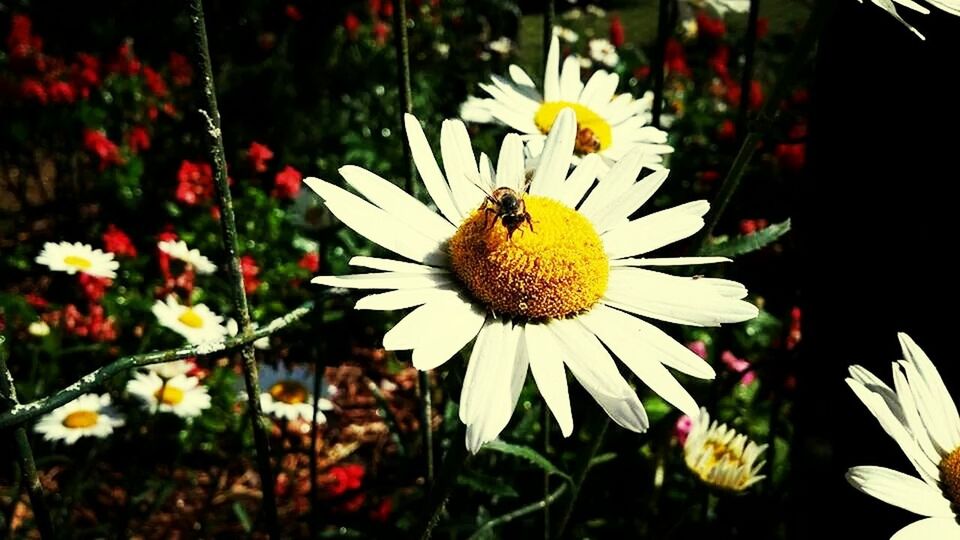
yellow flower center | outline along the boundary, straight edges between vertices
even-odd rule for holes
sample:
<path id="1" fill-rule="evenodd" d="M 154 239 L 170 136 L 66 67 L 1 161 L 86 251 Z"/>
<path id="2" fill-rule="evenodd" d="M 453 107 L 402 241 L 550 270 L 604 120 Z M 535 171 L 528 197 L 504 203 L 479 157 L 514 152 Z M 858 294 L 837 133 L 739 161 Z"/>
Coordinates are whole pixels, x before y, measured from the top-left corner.
<path id="1" fill-rule="evenodd" d="M 739 437 L 735 437 L 732 441 L 726 442 L 728 437 L 715 438 L 709 436 L 699 447 L 687 451 L 686 460 L 688 467 L 705 483 L 716 488 L 732 491 L 741 491 L 750 485 L 750 481 L 754 477 L 750 466 L 744 456 L 745 447 L 741 444 L 736 443 Z"/>
<path id="2" fill-rule="evenodd" d="M 451 239 L 449 245 L 452 267 L 457 275 L 475 297 L 495 313 L 531 319 L 561 318 L 576 314 L 589 308 L 605 293 L 609 272 L 609 264 L 601 241 L 592 224 L 581 214 L 561 203 L 541 196 L 522 195 L 522 204 L 529 215 L 532 226 L 524 221 L 511 233 L 489 204 L 471 214 L 463 223 Z"/>
<path id="3" fill-rule="evenodd" d="M 204 324 L 203 318 L 199 315 L 192 308 L 188 308 L 177 318 L 180 322 L 189 327 L 197 329 L 202 328 Z"/>
<path id="4" fill-rule="evenodd" d="M 92 411 L 83 410 L 70 413 L 63 419 L 62 424 L 65 427 L 73 429 L 91 427 L 97 424 L 99 416 L 98 412 Z"/>
<path id="5" fill-rule="evenodd" d="M 180 404 L 184 398 L 184 392 L 182 389 L 168 385 L 165 385 L 155 393 L 155 397 L 163 404 L 173 406 Z"/>
<path id="6" fill-rule="evenodd" d="M 89 269 L 92 265 L 91 261 L 83 257 L 73 255 L 69 255 L 64 258 L 64 263 L 68 265 L 72 266 L 78 269 L 83 270 Z"/>
<path id="7" fill-rule="evenodd" d="M 939 465 L 941 476 L 941 482 L 946 493 L 954 504 L 960 504 L 960 449 L 959 447 L 943 458 Z"/>
<path id="8" fill-rule="evenodd" d="M 585 154 L 599 152 L 611 146 L 612 142 L 612 128 L 606 120 L 590 109 L 580 104 L 562 101 L 543 103 L 534 115 L 534 122 L 543 134 L 548 134 L 559 113 L 565 108 L 570 108 L 574 110 L 577 122 L 577 136 L 575 148 L 578 154 Z"/>
<path id="9" fill-rule="evenodd" d="M 281 381 L 276 383 L 269 388 L 268 392 L 274 400 L 282 402 L 286 404 L 299 404 L 304 403 L 308 400 L 309 394 L 304 385 L 295 381 Z"/>

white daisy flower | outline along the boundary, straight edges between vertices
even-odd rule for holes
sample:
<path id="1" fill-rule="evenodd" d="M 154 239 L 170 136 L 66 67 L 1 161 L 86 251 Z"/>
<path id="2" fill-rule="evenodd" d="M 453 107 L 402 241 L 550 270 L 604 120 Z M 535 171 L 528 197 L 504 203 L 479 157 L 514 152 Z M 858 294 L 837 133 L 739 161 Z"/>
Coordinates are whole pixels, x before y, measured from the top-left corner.
<path id="1" fill-rule="evenodd" d="M 634 99 L 629 93 L 615 94 L 619 81 L 619 75 L 601 70 L 596 71 L 585 84 L 581 80 L 581 58 L 571 55 L 565 59 L 560 71 L 559 43 L 555 34 L 548 53 L 543 94 L 538 90 L 529 75 L 516 65 L 511 65 L 509 71 L 511 80 L 494 75 L 491 84 L 479 85 L 491 98 L 469 98 L 461 107 L 460 115 L 464 120 L 480 123 L 502 123 L 520 132 L 529 143 L 533 154 L 538 155 L 548 133 L 562 108 L 571 108 L 575 111 L 577 123 L 576 158 L 597 153 L 607 167 L 637 149 L 642 149 L 646 158 L 645 165 L 655 169 L 662 160 L 661 154 L 673 153 L 673 148 L 667 144 L 667 133 L 649 125 L 654 96 L 650 91 L 640 100 Z"/>
<path id="2" fill-rule="evenodd" d="M 174 258 L 192 266 L 198 274 L 211 274 L 215 272 L 217 268 L 215 264 L 210 259 L 203 255 L 196 249 L 190 249 L 187 245 L 185 241 L 160 241 L 157 245 L 159 250 Z"/>
<path id="3" fill-rule="evenodd" d="M 750 0 L 681 0 L 680 5 L 680 9 L 687 12 L 697 9 L 708 9 L 721 17 L 725 16 L 728 12 L 737 13 L 748 13 L 750 6 Z"/>
<path id="4" fill-rule="evenodd" d="M 904 20 L 898 13 L 896 9 L 896 4 L 899 4 L 907 8 L 922 14 L 929 14 L 930 10 L 924 6 L 912 0 L 870 0 L 873 4 L 885 10 L 902 24 L 910 30 L 922 40 L 926 38 L 915 28 Z M 960 0 L 926 0 L 929 4 L 952 15 L 960 16 Z M 859 0 L 861 4 L 864 0 Z"/>
<path id="5" fill-rule="evenodd" d="M 726 425 L 715 421 L 711 422 L 707 409 L 701 409 L 699 418 L 695 419 L 684 445 L 684 455 L 687 466 L 693 472 L 705 483 L 715 488 L 727 491 L 742 492 L 766 476 L 758 474 L 765 463 L 761 458 L 768 445 L 758 445 Z"/>
<path id="6" fill-rule="evenodd" d="M 573 8 L 563 13 L 560 17 L 566 20 L 575 20 L 580 19 L 583 13 L 579 8 Z"/>
<path id="7" fill-rule="evenodd" d="M 886 503 L 899 507 L 924 517 L 897 532 L 891 540 L 929 540 L 935 538 L 960 538 L 959 516 L 952 506 L 960 501 L 960 417 L 956 406 L 933 363 L 908 335 L 900 333 L 899 338 L 905 360 L 893 363 L 894 388 L 890 387 L 863 367 L 856 365 L 850 367 L 850 378 L 845 380 L 857 396 L 880 423 L 886 433 L 894 439 L 916 470 L 919 477 L 879 466 L 860 466 L 849 469 L 846 478 L 855 488 Z"/>
<path id="8" fill-rule="evenodd" d="M 607 39 L 600 38 L 590 40 L 589 44 L 589 54 L 592 59 L 609 67 L 615 67 L 619 62 L 619 57 L 615 46 Z"/>
<path id="9" fill-rule="evenodd" d="M 105 252 L 100 249 L 93 249 L 90 245 L 77 242 L 72 244 L 68 242 L 46 242 L 40 254 L 36 258 L 34 262 L 48 266 L 51 270 L 67 272 L 72 275 L 78 272 L 101 278 L 115 278 L 119 263 L 114 260 L 114 253 Z"/>
<path id="10" fill-rule="evenodd" d="M 569 28 L 557 26 L 555 30 L 555 35 L 566 42 L 573 43 L 578 42 L 579 36 L 576 32 Z"/>
<path id="11" fill-rule="evenodd" d="M 273 415 L 281 419 L 294 420 L 300 419 L 308 422 L 312 421 L 313 409 L 313 397 L 310 390 L 314 384 L 314 374 L 306 368 L 301 366 L 289 369 L 282 363 L 275 368 L 268 365 L 261 366 L 260 373 L 261 386 L 267 390 L 260 394 L 261 406 L 264 413 Z M 333 402 L 321 396 L 318 400 L 318 408 L 317 419 L 318 423 L 326 423 L 326 417 L 321 411 L 331 411 L 334 407 Z"/>
<path id="12" fill-rule="evenodd" d="M 487 48 L 502 55 L 506 55 L 510 53 L 513 47 L 512 41 L 508 38 L 504 36 L 492 41 L 487 44 Z"/>
<path id="13" fill-rule="evenodd" d="M 124 420 L 114 415 L 110 409 L 111 401 L 109 394 L 98 395 L 90 393 L 82 395 L 69 403 L 43 416 L 34 427 L 35 431 L 42 434 L 45 440 L 50 441 L 62 440 L 67 444 L 73 444 L 82 437 L 91 436 L 99 438 L 104 438 L 111 434 L 115 428 L 124 425 Z"/>
<path id="14" fill-rule="evenodd" d="M 199 384 L 199 380 L 195 377 L 191 377 L 181 374 L 165 381 L 160 376 L 153 372 L 137 372 L 127 384 L 126 388 L 128 392 L 140 398 L 148 411 L 170 412 L 182 418 L 190 418 L 198 416 L 206 409 L 211 406 L 211 399 L 206 387 Z"/>
<path id="15" fill-rule="evenodd" d="M 28 334 L 38 337 L 44 337 L 50 334 L 51 330 L 49 326 L 46 322 L 42 320 L 38 320 L 33 322 L 29 324 L 28 329 Z"/>
<path id="16" fill-rule="evenodd" d="M 155 373 L 164 379 L 171 379 L 179 375 L 185 375 L 194 367 L 193 364 L 185 360 L 177 360 L 173 361 L 145 366 L 148 371 Z"/>
<path id="17" fill-rule="evenodd" d="M 540 390 L 566 436 L 573 428 L 564 364 L 617 423 L 638 433 L 648 428 L 648 420 L 640 400 L 619 371 L 605 345 L 656 392 L 688 414 L 698 414 L 696 402 L 663 365 L 702 379 L 714 378 L 715 371 L 697 355 L 637 315 L 681 324 L 712 326 L 755 318 L 758 308 L 742 300 L 748 292 L 740 283 L 721 279 L 676 277 L 643 267 L 724 262 L 722 257 L 634 258 L 687 237 L 702 228 L 708 202 L 697 201 L 632 220 L 627 219 L 655 193 L 668 174 L 660 170 L 637 182 L 644 158 L 639 150 L 617 163 L 600 183 L 593 187 L 601 159 L 588 155 L 569 176 L 577 130 L 573 109 L 559 113 L 526 191 L 522 141 L 516 133 L 505 136 L 496 167 L 484 153 L 476 160 L 465 125 L 457 120 L 445 120 L 440 134 L 445 175 L 441 172 L 417 119 L 409 114 L 404 119 L 412 154 L 439 215 L 386 179 L 353 165 L 339 169 L 344 179 L 371 202 L 314 177 L 304 181 L 323 199 L 329 210 L 355 232 L 412 262 L 370 257 L 353 257 L 350 264 L 384 272 L 314 278 L 313 284 L 362 289 L 390 289 L 359 300 L 357 309 L 393 310 L 417 307 L 382 338 L 386 350 L 412 350 L 413 365 L 422 371 L 439 367 L 475 338 L 461 398 L 460 419 L 468 426 L 467 443 L 471 452 L 498 436 L 511 417 L 529 366 Z M 484 191 L 501 200 L 496 205 Z"/>
<path id="18" fill-rule="evenodd" d="M 598 6 L 592 4 L 586 5 L 585 11 L 589 14 L 601 18 L 606 16 L 606 11 Z"/>
<path id="19" fill-rule="evenodd" d="M 181 305 L 174 295 L 169 295 L 165 301 L 157 300 L 151 310 L 162 325 L 182 335 L 190 344 L 197 344 L 222 340 L 228 332 L 223 324 L 223 317 L 213 313 L 205 304 L 198 304 L 191 306 Z"/>

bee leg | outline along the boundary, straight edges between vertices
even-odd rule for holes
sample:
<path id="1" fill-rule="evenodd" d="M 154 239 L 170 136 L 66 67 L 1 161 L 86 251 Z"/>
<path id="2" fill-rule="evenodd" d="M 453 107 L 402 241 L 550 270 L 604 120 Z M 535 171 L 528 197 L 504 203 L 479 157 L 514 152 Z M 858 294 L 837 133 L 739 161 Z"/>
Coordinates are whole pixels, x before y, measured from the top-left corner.
<path id="1" fill-rule="evenodd" d="M 524 213 L 524 218 L 526 222 L 529 226 L 531 232 L 534 232 L 534 228 L 532 222 L 530 214 L 527 212 Z"/>
<path id="2" fill-rule="evenodd" d="M 497 210 L 489 207 L 485 209 L 485 215 L 484 219 L 485 223 L 485 230 L 488 230 L 495 226 L 498 214 Z M 488 219 L 491 214 L 493 214 L 494 218 L 492 222 Z"/>

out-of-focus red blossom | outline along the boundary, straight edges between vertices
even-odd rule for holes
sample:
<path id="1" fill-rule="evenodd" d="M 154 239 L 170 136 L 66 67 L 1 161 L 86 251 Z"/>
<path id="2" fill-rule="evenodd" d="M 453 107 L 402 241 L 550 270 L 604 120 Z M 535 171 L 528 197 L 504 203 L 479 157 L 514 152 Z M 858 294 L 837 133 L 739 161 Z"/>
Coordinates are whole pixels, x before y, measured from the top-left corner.
<path id="1" fill-rule="evenodd" d="M 147 89 L 155 96 L 161 98 L 168 96 L 168 87 L 161 74 L 149 66 L 144 66 L 142 72 Z"/>
<path id="2" fill-rule="evenodd" d="M 392 499 L 388 498 L 385 498 L 374 508 L 370 512 L 370 519 L 377 522 L 386 522 L 392 512 Z"/>
<path id="3" fill-rule="evenodd" d="M 749 106 L 750 109 L 757 110 L 762 106 L 764 97 L 762 85 L 759 81 L 753 80 L 750 87 Z M 727 92 L 726 97 L 729 104 L 739 106 L 742 94 L 740 85 L 730 81 L 727 84 Z"/>
<path id="4" fill-rule="evenodd" d="M 85 148 L 96 155 L 99 159 L 100 170 L 104 169 L 109 165 L 115 165 L 122 164 L 123 160 L 120 155 L 118 146 L 110 140 L 102 130 L 94 130 L 89 128 L 84 130 L 83 137 L 83 143 Z"/>
<path id="5" fill-rule="evenodd" d="M 385 45 L 390 34 L 390 28 L 387 24 L 382 21 L 377 21 L 373 27 L 373 34 L 377 45 L 381 46 Z"/>
<path id="6" fill-rule="evenodd" d="M 119 47 L 113 60 L 108 64 L 107 69 L 110 73 L 115 73 L 127 76 L 132 76 L 138 74 L 142 68 L 142 64 L 133 51 L 132 43 L 128 41 Z"/>
<path id="7" fill-rule="evenodd" d="M 363 506 L 365 502 L 365 495 L 362 493 L 358 493 L 347 500 L 340 505 L 339 508 L 342 511 L 351 513 L 358 512 Z"/>
<path id="8" fill-rule="evenodd" d="M 803 143 L 783 143 L 776 146 L 774 153 L 780 166 L 790 171 L 795 172 L 801 171 L 805 164 L 806 152 L 806 145 Z"/>
<path id="9" fill-rule="evenodd" d="M 802 312 L 800 307 L 793 307 L 791 313 L 790 330 L 786 342 L 786 346 L 787 350 L 793 350 L 800 341 L 802 336 L 801 329 L 801 324 Z"/>
<path id="10" fill-rule="evenodd" d="M 705 360 L 707 359 L 708 351 L 707 346 L 705 342 L 701 340 L 697 340 L 687 344 L 687 348 L 691 350 L 701 358 Z"/>
<path id="11" fill-rule="evenodd" d="M 767 227 L 769 224 L 767 219 L 742 219 L 739 224 L 740 233 L 743 235 L 747 235 L 752 234 Z"/>
<path id="12" fill-rule="evenodd" d="M 758 39 L 762 39 L 768 35 L 769 29 L 769 19 L 765 17 L 758 17 L 757 22 L 757 28 L 756 35 Z"/>
<path id="13" fill-rule="evenodd" d="M 185 360 L 189 366 L 186 373 L 189 376 L 196 377 L 201 380 L 205 379 L 209 374 L 209 370 L 203 367 L 198 364 L 196 358 L 188 358 Z"/>
<path id="14" fill-rule="evenodd" d="M 357 464 L 348 464 L 333 467 L 328 471 L 333 480 L 327 489 L 328 493 L 333 496 L 338 496 L 348 491 L 361 488 L 363 478 L 365 474 L 365 469 L 363 465 Z"/>
<path id="15" fill-rule="evenodd" d="M 213 198 L 214 190 L 211 165 L 204 162 L 192 162 L 188 160 L 183 160 L 177 174 L 178 184 L 176 191 L 176 198 L 183 203 L 191 206 L 203 203 Z"/>
<path id="16" fill-rule="evenodd" d="M 245 255 L 240 258 L 241 271 L 244 281 L 245 292 L 249 295 L 254 293 L 262 282 L 257 277 L 260 271 L 260 269 L 255 259 L 249 255 Z"/>
<path id="17" fill-rule="evenodd" d="M 102 278 L 89 275 L 85 273 L 80 273 L 78 279 L 86 298 L 93 303 L 99 303 L 103 297 L 107 288 L 112 284 L 112 280 L 108 278 Z"/>
<path id="18" fill-rule="evenodd" d="M 633 71 L 633 76 L 639 80 L 643 80 L 650 76 L 651 69 L 649 65 L 645 65 L 637 67 Z"/>
<path id="19" fill-rule="evenodd" d="M 719 44 L 711 54 L 708 60 L 708 64 L 717 74 L 719 76 L 726 81 L 730 79 L 729 68 L 730 48 L 725 44 Z"/>
<path id="20" fill-rule="evenodd" d="M 318 252 L 311 252 L 303 255 L 299 261 L 298 266 L 310 272 L 317 272 L 320 267 L 320 257 Z"/>
<path id="21" fill-rule="evenodd" d="M 101 81 L 100 74 L 100 62 L 98 58 L 88 53 L 78 53 L 77 58 L 79 62 L 76 75 L 77 83 L 82 89 L 99 86 Z"/>
<path id="22" fill-rule="evenodd" d="M 687 415 L 682 415 L 677 421 L 674 427 L 674 434 L 680 445 L 684 445 L 687 438 L 693 426 L 693 420 Z"/>
<path id="23" fill-rule="evenodd" d="M 130 237 L 123 231 L 114 225 L 110 223 L 102 236 L 103 245 L 105 250 L 112 253 L 118 257 L 137 257 L 137 252 L 136 247 L 134 246 Z"/>
<path id="24" fill-rule="evenodd" d="M 53 81 L 48 87 L 47 92 L 52 103 L 73 103 L 76 99 L 76 92 L 70 84 L 64 81 Z"/>
<path id="25" fill-rule="evenodd" d="M 23 98 L 37 102 L 41 104 L 46 104 L 48 101 L 48 97 L 47 90 L 39 80 L 32 78 L 25 78 L 20 85 L 20 93 Z"/>
<path id="26" fill-rule="evenodd" d="M 725 119 L 717 129 L 717 135 L 720 140 L 725 141 L 733 141 L 736 137 L 736 126 L 734 122 L 729 119 Z"/>
<path id="27" fill-rule="evenodd" d="M 681 43 L 676 39 L 672 37 L 667 40 L 665 51 L 665 63 L 667 71 L 672 74 L 685 77 L 691 77 L 691 71 L 687 63 L 684 49 Z"/>
<path id="28" fill-rule="evenodd" d="M 162 106 L 163 112 L 169 116 L 176 116 L 177 112 L 176 106 L 171 102 L 165 102 Z"/>
<path id="29" fill-rule="evenodd" d="M 369 12 L 372 14 L 376 14 L 380 12 L 382 5 L 382 0 L 369 0 L 368 3 Z"/>
<path id="30" fill-rule="evenodd" d="M 54 314 L 53 321 L 63 321 L 63 326 L 67 332 L 80 337 L 88 337 L 94 341 L 114 341 L 118 336 L 114 317 L 106 317 L 104 309 L 101 305 L 92 304 L 89 309 L 89 315 L 84 316 L 75 305 L 69 304 L 60 313 Z"/>
<path id="31" fill-rule="evenodd" d="M 193 77 L 193 67 L 185 56 L 175 52 L 171 52 L 169 56 L 168 66 L 173 84 L 179 87 L 187 86 L 191 84 Z"/>
<path id="32" fill-rule="evenodd" d="M 136 154 L 142 151 L 150 148 L 151 141 L 150 138 L 149 133 L 145 127 L 141 126 L 134 126 L 129 132 L 127 137 L 129 146 L 132 152 Z"/>
<path id="33" fill-rule="evenodd" d="M 794 91 L 791 96 L 791 100 L 794 104 L 799 105 L 805 104 L 809 102 L 810 95 L 808 90 L 804 88 L 801 88 Z"/>
<path id="34" fill-rule="evenodd" d="M 361 23 L 358 17 L 351 12 L 348 12 L 345 18 L 344 23 L 344 27 L 348 35 L 349 39 L 354 40 L 358 39 L 358 34 Z"/>
<path id="35" fill-rule="evenodd" d="M 267 167 L 266 163 L 274 157 L 274 154 L 270 148 L 258 142 L 252 142 L 247 153 L 247 157 L 256 172 L 261 173 L 266 171 Z"/>
<path id="36" fill-rule="evenodd" d="M 276 475 L 275 484 L 275 494 L 280 497 L 285 496 L 288 492 L 290 486 L 290 482 L 289 475 L 285 472 L 280 472 Z"/>
<path id="37" fill-rule="evenodd" d="M 807 125 L 803 121 L 792 126 L 788 132 L 788 136 L 790 139 L 797 140 L 805 139 L 807 135 Z"/>
<path id="38" fill-rule="evenodd" d="M 699 11 L 696 15 L 697 28 L 699 35 L 712 39 L 719 40 L 725 35 L 726 29 L 723 19 L 712 17 L 704 11 Z"/>
<path id="39" fill-rule="evenodd" d="M 612 15 L 609 28 L 609 40 L 613 46 L 619 49 L 625 44 L 625 30 L 619 15 Z"/>
<path id="40" fill-rule="evenodd" d="M 213 219 L 217 221 L 219 221 L 221 217 L 220 207 L 215 205 L 210 207 L 210 214 Z"/>
<path id="41" fill-rule="evenodd" d="M 28 293 L 24 295 L 24 298 L 28 304 L 35 308 L 40 309 L 44 309 L 48 307 L 48 303 L 46 299 L 35 293 Z"/>
<path id="42" fill-rule="evenodd" d="M 292 4 L 289 4 L 285 6 L 284 12 L 287 18 L 295 22 L 299 22 L 303 19 L 303 15 L 297 6 Z"/>
<path id="43" fill-rule="evenodd" d="M 294 198 L 299 194 L 302 178 L 302 174 L 293 167 L 288 165 L 283 170 L 276 174 L 275 179 L 275 186 L 272 192 L 272 196 L 278 198 L 286 198 L 290 199 Z"/>
<path id="44" fill-rule="evenodd" d="M 394 5 L 391 0 L 387 0 L 387 1 L 383 3 L 383 7 L 382 8 L 381 13 L 384 17 L 389 18 L 393 17 L 394 11 Z"/>
<path id="45" fill-rule="evenodd" d="M 43 42 L 41 37 L 33 35 L 32 30 L 32 21 L 28 16 L 19 14 L 11 17 L 11 26 L 7 41 L 8 50 L 11 57 L 15 60 L 25 59 L 42 52 Z"/>
<path id="46" fill-rule="evenodd" d="M 717 181 L 720 177 L 720 173 L 715 170 L 706 170 L 701 173 L 700 176 L 701 179 L 706 182 L 713 182 Z"/>

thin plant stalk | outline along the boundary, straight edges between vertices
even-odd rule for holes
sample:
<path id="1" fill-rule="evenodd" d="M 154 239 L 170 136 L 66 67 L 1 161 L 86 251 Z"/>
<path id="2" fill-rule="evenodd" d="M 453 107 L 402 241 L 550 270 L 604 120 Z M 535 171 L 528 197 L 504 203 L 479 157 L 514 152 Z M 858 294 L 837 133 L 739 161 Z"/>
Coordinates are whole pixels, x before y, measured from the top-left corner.
<path id="1" fill-rule="evenodd" d="M 217 195 L 221 213 L 220 222 L 223 243 L 228 256 L 234 308 L 240 321 L 240 336 L 250 336 L 253 332 L 238 251 L 238 239 L 231 195 L 228 182 L 220 119 L 215 91 L 213 74 L 202 5 L 202 0 L 189 0 L 189 12 L 194 40 L 196 60 L 201 76 L 203 96 L 203 108 L 199 110 L 206 120 L 206 138 L 208 156 L 212 164 Z M 247 406 L 255 441 L 258 469 L 263 497 L 262 508 L 268 533 L 272 538 L 280 538 L 280 532 L 270 460 L 270 447 L 264 423 L 259 397 L 260 389 L 257 365 L 252 342 L 240 348 L 247 396 Z"/>
<path id="2" fill-rule="evenodd" d="M 543 499 L 522 507 L 493 519 L 486 522 L 471 535 L 467 540 L 477 540 L 487 537 L 492 529 L 496 527 L 510 522 L 541 509 L 546 509 L 561 496 L 563 495 L 568 487 L 566 483 L 564 483 L 552 492 L 548 493 Z"/>
<path id="3" fill-rule="evenodd" d="M 555 4 L 554 0 L 545 0 L 544 9 L 543 27 L 542 48 L 542 62 L 545 72 L 548 53 L 552 39 L 554 25 L 555 23 Z"/>
<path id="4" fill-rule="evenodd" d="M 747 119 L 749 114 L 749 106 L 751 102 L 751 91 L 755 62 L 755 57 L 758 38 L 757 33 L 759 14 L 759 0 L 751 0 L 748 17 L 748 21 L 745 39 L 745 60 L 741 80 L 741 92 L 737 125 L 738 133 L 743 133 L 746 128 Z"/>
<path id="5" fill-rule="evenodd" d="M 426 519 L 419 537 L 423 540 L 430 540 L 434 529 L 439 523 L 447 503 L 456 485 L 457 478 L 469 459 L 469 455 L 464 442 L 466 434 L 466 426 L 458 422 L 458 429 L 452 440 L 452 444 L 443 459 L 442 467 L 434 493 L 430 501 L 430 507 L 426 515 Z"/>
<path id="6" fill-rule="evenodd" d="M 671 0 L 659 0 L 657 32 L 657 40 L 651 67 L 654 77 L 653 91 L 654 95 L 651 124 L 656 128 L 660 128 L 663 109 L 665 69 L 666 45 L 671 33 L 671 29 L 669 13 Z"/>
<path id="7" fill-rule="evenodd" d="M 587 457 L 583 462 L 579 471 L 573 482 L 570 495 L 556 534 L 556 538 L 562 538 L 565 532 L 576 505 L 579 494 L 588 475 L 592 467 L 592 463 L 594 458 L 602 446 L 611 421 L 610 417 L 606 416 L 599 434 L 595 437 L 594 442 Z"/>

